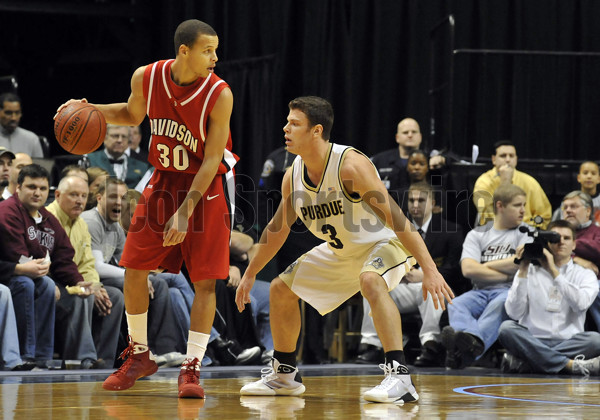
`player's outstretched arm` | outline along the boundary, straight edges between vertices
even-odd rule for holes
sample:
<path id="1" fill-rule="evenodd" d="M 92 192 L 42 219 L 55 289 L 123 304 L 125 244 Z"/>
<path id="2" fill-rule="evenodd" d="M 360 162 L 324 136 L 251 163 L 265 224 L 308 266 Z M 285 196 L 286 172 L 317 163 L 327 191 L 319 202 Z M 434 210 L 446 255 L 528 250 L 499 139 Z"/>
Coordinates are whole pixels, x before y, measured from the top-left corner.
<path id="1" fill-rule="evenodd" d="M 143 94 L 143 77 L 146 65 L 137 69 L 134 73 L 131 79 L 131 93 L 127 102 L 107 104 L 93 104 L 104 116 L 107 123 L 112 124 L 130 126 L 137 126 L 142 122 L 146 114 L 146 100 Z M 71 99 L 58 107 L 56 114 L 54 118 L 58 115 L 63 108 L 74 102 L 88 102 L 86 98 L 82 99 Z"/>
<path id="2" fill-rule="evenodd" d="M 239 312 L 243 311 L 246 303 L 250 303 L 250 291 L 254 283 L 256 275 L 276 254 L 284 243 L 289 234 L 291 225 L 295 222 L 297 216 L 293 208 L 290 181 L 292 167 L 284 174 L 282 185 L 282 199 L 276 212 L 273 217 L 264 230 L 258 244 L 255 245 L 255 253 L 248 266 L 237 289 L 235 299 Z"/>
<path id="3" fill-rule="evenodd" d="M 359 153 L 349 153 L 342 164 L 341 177 L 345 187 L 348 191 L 358 193 L 366 204 L 384 221 L 386 225 L 393 229 L 399 239 L 417 260 L 423 271 L 423 298 L 427 299 L 427 293 L 431 294 L 435 308 L 438 308 L 438 304 L 445 310 L 444 298 L 451 303 L 454 294 L 439 272 L 425 245 L 424 241 L 396 203 L 389 195 L 384 185 L 378 176 L 375 167 L 365 156 Z"/>

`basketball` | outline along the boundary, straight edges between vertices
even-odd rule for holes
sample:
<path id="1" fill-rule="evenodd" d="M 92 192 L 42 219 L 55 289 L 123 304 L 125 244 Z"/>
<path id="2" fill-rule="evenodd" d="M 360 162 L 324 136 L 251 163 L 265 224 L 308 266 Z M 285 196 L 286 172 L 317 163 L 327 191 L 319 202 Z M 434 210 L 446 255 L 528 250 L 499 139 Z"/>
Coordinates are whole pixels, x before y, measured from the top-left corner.
<path id="1" fill-rule="evenodd" d="M 54 132 L 60 146 L 68 152 L 73 154 L 80 155 L 91 153 L 100 147 L 103 143 L 106 132 L 106 122 L 102 113 L 94 106 L 88 103 L 80 102 L 74 102 L 63 108 L 55 120 L 54 128 Z"/>

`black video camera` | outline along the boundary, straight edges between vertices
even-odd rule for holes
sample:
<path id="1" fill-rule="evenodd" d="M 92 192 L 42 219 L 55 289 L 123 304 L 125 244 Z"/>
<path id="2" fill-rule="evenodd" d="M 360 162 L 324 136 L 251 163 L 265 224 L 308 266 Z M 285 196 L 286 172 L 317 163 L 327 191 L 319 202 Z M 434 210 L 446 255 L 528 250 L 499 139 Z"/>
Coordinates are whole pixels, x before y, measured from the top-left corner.
<path id="1" fill-rule="evenodd" d="M 534 231 L 530 231 L 527 226 L 520 226 L 518 230 L 534 238 L 533 242 L 525 244 L 523 253 L 521 258 L 515 258 L 514 263 L 519 265 L 522 260 L 528 260 L 535 265 L 539 265 L 539 260 L 544 258 L 543 250 L 547 245 L 549 243 L 559 243 L 561 238 L 559 232 L 540 230 L 536 228 Z"/>

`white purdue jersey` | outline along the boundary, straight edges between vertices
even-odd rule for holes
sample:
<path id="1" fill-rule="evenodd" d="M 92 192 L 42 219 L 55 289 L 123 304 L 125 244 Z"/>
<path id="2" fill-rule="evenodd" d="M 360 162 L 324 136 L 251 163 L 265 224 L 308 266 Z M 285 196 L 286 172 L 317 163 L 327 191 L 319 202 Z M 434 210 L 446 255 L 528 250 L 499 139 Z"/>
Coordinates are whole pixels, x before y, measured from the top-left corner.
<path id="1" fill-rule="evenodd" d="M 325 169 L 318 185 L 314 186 L 306 174 L 304 163 L 300 156 L 296 157 L 293 164 L 291 182 L 292 204 L 296 213 L 302 221 L 313 234 L 327 242 L 330 250 L 337 255 L 346 256 L 365 251 L 379 241 L 396 238 L 394 231 L 387 227 L 384 223 L 360 197 L 352 197 L 345 189 L 340 178 L 340 170 L 344 157 L 351 151 L 359 152 L 351 147 L 332 143 L 329 148 Z"/>

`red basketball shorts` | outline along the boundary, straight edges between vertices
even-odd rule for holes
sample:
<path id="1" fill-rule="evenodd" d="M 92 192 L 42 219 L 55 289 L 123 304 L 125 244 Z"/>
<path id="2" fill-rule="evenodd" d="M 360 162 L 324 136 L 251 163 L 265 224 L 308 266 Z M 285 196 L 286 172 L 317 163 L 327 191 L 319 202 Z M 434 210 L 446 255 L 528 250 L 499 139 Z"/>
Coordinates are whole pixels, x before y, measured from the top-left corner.
<path id="1" fill-rule="evenodd" d="M 164 227 L 186 196 L 195 175 L 155 170 L 135 210 L 120 263 L 124 267 L 141 270 L 152 270 L 160 268 L 173 273 L 178 273 L 184 260 L 192 282 L 208 279 L 226 279 L 229 272 L 229 254 L 231 221 L 234 205 L 234 189 L 233 172 L 216 176 L 189 219 L 188 230 L 183 242 L 174 246 L 163 247 Z"/>

